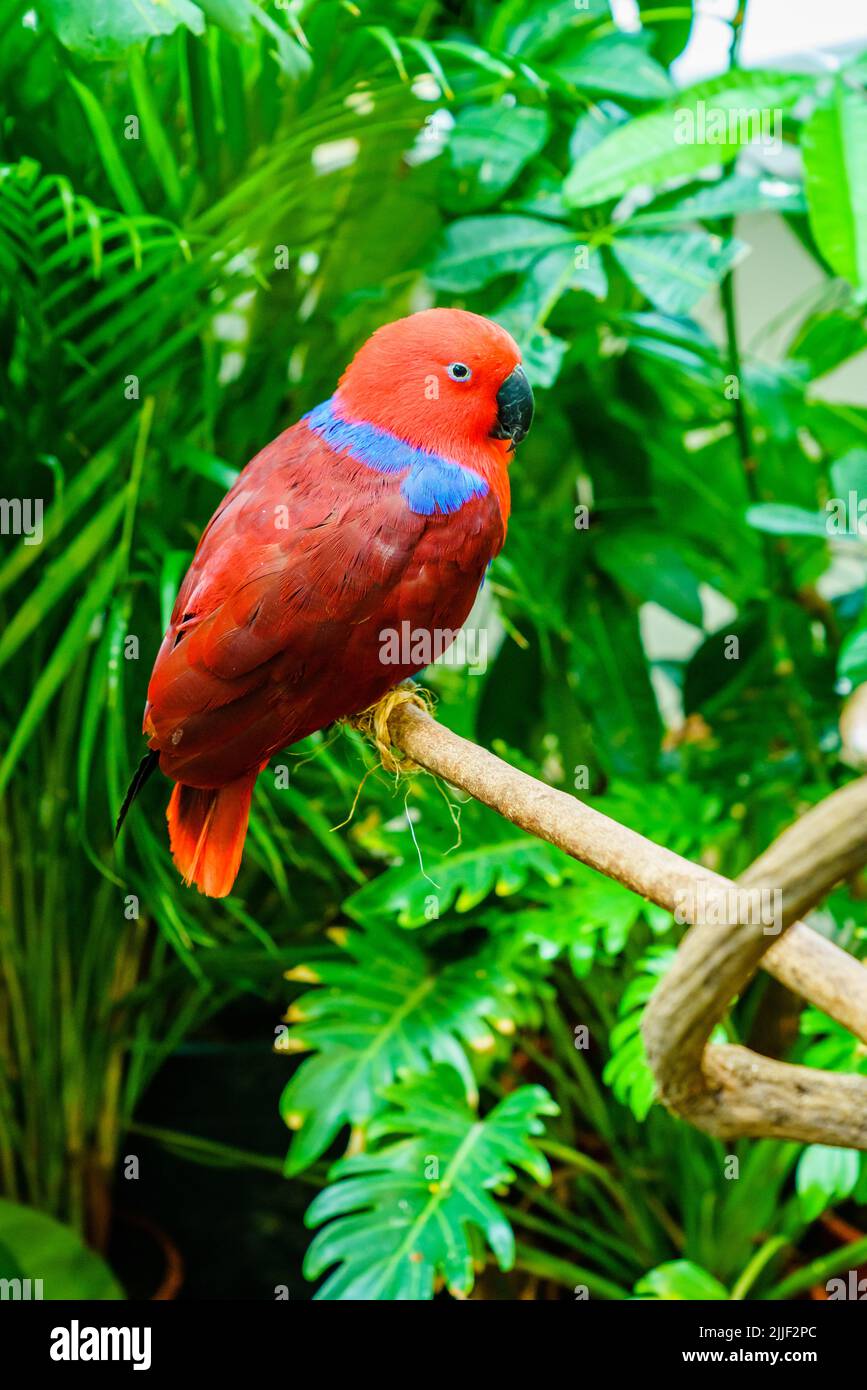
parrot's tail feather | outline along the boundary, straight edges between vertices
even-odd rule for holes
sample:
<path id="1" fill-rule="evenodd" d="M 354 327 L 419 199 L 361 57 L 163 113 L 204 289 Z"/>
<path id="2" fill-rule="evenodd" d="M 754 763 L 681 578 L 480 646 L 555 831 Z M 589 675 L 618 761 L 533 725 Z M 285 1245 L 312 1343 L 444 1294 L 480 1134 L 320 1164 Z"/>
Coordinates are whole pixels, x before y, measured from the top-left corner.
<path id="1" fill-rule="evenodd" d="M 113 839 L 117 839 L 131 805 L 158 765 L 159 753 L 155 751 L 150 751 L 142 758 L 130 783 L 116 821 Z"/>
<path id="2" fill-rule="evenodd" d="M 173 790 L 167 811 L 172 857 L 186 885 L 195 884 L 201 893 L 211 897 L 225 897 L 231 890 L 238 872 L 247 831 L 253 788 L 258 773 L 253 773 L 217 789 L 198 789 L 178 783 Z"/>

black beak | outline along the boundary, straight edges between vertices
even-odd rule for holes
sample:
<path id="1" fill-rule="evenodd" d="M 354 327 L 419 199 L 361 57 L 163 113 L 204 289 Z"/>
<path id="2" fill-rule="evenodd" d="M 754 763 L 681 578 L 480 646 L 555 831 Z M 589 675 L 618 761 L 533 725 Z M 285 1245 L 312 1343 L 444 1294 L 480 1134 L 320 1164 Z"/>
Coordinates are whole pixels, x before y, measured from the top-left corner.
<path id="1" fill-rule="evenodd" d="M 497 394 L 497 420 L 490 434 L 495 438 L 512 440 L 511 448 L 524 439 L 530 429 L 534 412 L 534 397 L 528 380 L 521 366 L 516 366 L 502 384 Z"/>

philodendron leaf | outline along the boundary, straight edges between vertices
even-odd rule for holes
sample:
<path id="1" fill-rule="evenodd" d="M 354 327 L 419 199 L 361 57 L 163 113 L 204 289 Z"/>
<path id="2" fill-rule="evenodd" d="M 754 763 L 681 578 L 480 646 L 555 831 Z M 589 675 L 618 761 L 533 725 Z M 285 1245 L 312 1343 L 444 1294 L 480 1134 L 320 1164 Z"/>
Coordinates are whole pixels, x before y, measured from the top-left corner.
<path id="1" fill-rule="evenodd" d="M 42 1212 L 16 1203 L 0 1199 L 0 1278 L 27 1279 L 31 1281 L 30 1297 L 51 1300 L 121 1300 L 125 1295 L 108 1267 L 96 1253 L 85 1246 L 74 1231 Z M 41 1281 L 39 1291 L 35 1293 L 33 1281 Z"/>
<path id="2" fill-rule="evenodd" d="M 763 137 L 758 114 L 768 111 L 775 121 L 770 137 L 776 133 L 776 112 L 789 108 L 810 85 L 808 78 L 769 72 L 736 70 L 681 92 L 664 105 L 621 126 L 576 162 L 567 178 L 563 191 L 567 202 L 579 208 L 617 197 L 642 184 L 657 186 L 673 179 L 691 177 L 708 165 L 732 162 L 738 151 L 758 136 Z"/>
<path id="3" fill-rule="evenodd" d="M 470 1227 L 481 1232 L 503 1271 L 514 1262 L 514 1237 L 508 1221 L 489 1193 L 513 1181 L 518 1169 L 543 1185 L 551 1179 L 547 1162 L 529 1137 L 543 1133 L 542 1116 L 556 1114 L 558 1109 L 544 1087 L 523 1085 L 506 1096 L 482 1119 L 466 1104 L 460 1079 L 450 1067 L 438 1067 L 430 1076 L 387 1089 L 392 1108 L 370 1127 L 371 1150 L 335 1164 L 331 1171 L 332 1183 L 317 1196 L 305 1216 L 308 1227 L 321 1226 L 307 1253 L 303 1272 L 312 1280 L 337 1265 L 315 1297 L 324 1300 L 398 1301 L 431 1299 L 439 1276 L 453 1295 L 466 1296 L 473 1286 L 473 1248 Z"/>
<path id="4" fill-rule="evenodd" d="M 501 841 L 471 845 L 454 850 L 429 866 L 430 878 L 413 862 L 393 868 L 371 880 L 344 901 L 344 910 L 357 922 L 395 922 L 402 927 L 420 927 L 429 919 L 432 901 L 440 915 L 454 905 L 456 912 L 468 912 L 493 892 L 502 898 L 518 892 L 535 876 L 556 887 L 571 862 L 561 851 L 535 838 L 516 832 Z"/>
<path id="5" fill-rule="evenodd" d="M 820 251 L 834 272 L 867 293 L 867 164 L 864 153 L 867 146 L 867 103 L 862 92 L 849 86 L 838 77 L 827 100 L 819 105 L 805 126 L 801 141 L 805 164 L 805 178 L 810 226 Z"/>
<path id="6" fill-rule="evenodd" d="M 705 1269 L 689 1260 L 679 1260 L 661 1264 L 643 1276 L 635 1285 L 635 1296 L 642 1299 L 703 1301 L 708 1300 L 728 1300 L 729 1294 L 724 1285 Z"/>
<path id="7" fill-rule="evenodd" d="M 382 1088 L 393 1082 L 403 1067 L 423 1074 L 437 1061 L 448 1063 L 461 1077 L 464 1097 L 475 1103 L 476 1087 L 467 1052 L 489 1052 L 494 1045 L 496 1025 L 511 1029 L 522 980 L 500 963 L 497 945 L 460 960 L 437 966 L 406 932 L 379 927 L 349 931 L 345 938 L 345 958 L 317 964 L 314 981 L 327 988 L 309 990 L 290 1010 L 286 1018 L 295 1025 L 282 1049 L 287 1052 L 315 1049 L 316 1055 L 305 1060 L 286 1087 L 281 1100 L 281 1113 L 294 1134 L 287 1161 L 287 1173 L 295 1173 L 308 1166 L 326 1149 L 343 1125 L 365 1125 L 382 1105 Z M 311 979 L 311 973 L 303 967 L 288 978 Z"/>
<path id="8" fill-rule="evenodd" d="M 636 973 L 622 994 L 618 1008 L 619 1020 L 611 1031 L 609 1042 L 611 1055 L 604 1069 L 603 1078 L 619 1101 L 629 1107 L 638 1120 L 644 1121 L 655 1099 L 656 1086 L 646 1055 L 641 1029 L 644 1010 L 660 979 L 672 965 L 676 947 L 654 943 L 637 963 Z"/>
<path id="9" fill-rule="evenodd" d="M 715 286 L 746 251 L 745 245 L 733 238 L 725 241 L 704 231 L 666 233 L 615 237 L 611 250 L 627 275 L 657 309 L 672 316 L 687 314 L 709 290 Z"/>

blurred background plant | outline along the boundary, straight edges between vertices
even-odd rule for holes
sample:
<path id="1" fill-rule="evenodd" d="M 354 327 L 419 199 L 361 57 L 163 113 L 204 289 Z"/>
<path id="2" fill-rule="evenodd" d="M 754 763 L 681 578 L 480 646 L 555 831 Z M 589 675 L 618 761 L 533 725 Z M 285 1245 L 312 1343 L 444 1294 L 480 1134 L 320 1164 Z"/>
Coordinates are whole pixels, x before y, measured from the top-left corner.
<path id="1" fill-rule="evenodd" d="M 353 350 L 378 324 L 437 301 L 493 315 L 517 336 L 538 395 L 538 422 L 513 468 L 513 523 L 472 620 L 489 637 L 485 673 L 440 665 L 425 675 L 447 724 L 682 853 L 734 876 L 799 812 L 851 775 L 867 747 L 867 551 L 856 521 L 829 531 L 826 501 L 867 495 L 867 395 L 863 383 L 867 234 L 865 58 L 760 71 L 737 63 L 742 14 L 726 27 L 726 72 L 678 91 L 670 69 L 691 34 L 692 7 L 520 0 L 492 3 L 206 0 L 9 0 L 1 15 L 0 282 L 2 495 L 45 499 L 43 544 L 5 540 L 0 575 L 0 1175 L 0 1276 L 44 1276 L 72 1296 L 310 1296 L 333 1298 L 481 1297 L 732 1298 L 800 1295 L 866 1258 L 867 1171 L 859 1154 L 762 1142 L 725 1148 L 656 1108 L 638 1031 L 641 1009 L 678 943 L 673 919 L 424 777 L 398 787 L 376 770 L 372 753 L 347 730 L 295 746 L 257 788 L 251 840 L 235 895 L 218 904 L 181 889 L 167 853 L 161 784 L 152 784 L 115 849 L 111 823 L 141 747 L 138 730 L 149 665 L 198 534 L 240 466 L 281 429 L 328 394 Z M 864 1070 L 861 1045 L 762 977 L 732 1009 L 726 1035 L 815 1065 Z M 850 951 L 863 952 L 867 913 L 860 879 L 835 891 L 812 921 Z M 784 300 L 747 343 L 741 284 L 761 246 Z M 715 143 L 679 137 L 708 110 L 777 112 L 771 146 L 738 120 Z"/>

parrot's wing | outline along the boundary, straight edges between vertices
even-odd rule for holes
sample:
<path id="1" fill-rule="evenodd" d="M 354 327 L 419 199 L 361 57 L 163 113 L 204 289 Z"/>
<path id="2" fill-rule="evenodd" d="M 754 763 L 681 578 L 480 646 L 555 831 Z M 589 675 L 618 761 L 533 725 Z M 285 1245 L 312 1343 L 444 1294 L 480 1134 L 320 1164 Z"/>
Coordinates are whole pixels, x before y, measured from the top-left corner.
<path id="1" fill-rule="evenodd" d="M 347 629 L 376 615 L 385 595 L 398 584 L 430 519 L 409 510 L 393 475 L 381 474 L 329 448 L 301 422 L 278 438 L 247 466 L 208 525 L 180 591 L 151 679 L 144 724 L 153 748 L 177 752 L 178 763 L 197 746 L 196 727 L 207 713 L 211 739 L 218 725 L 213 713 L 226 706 L 226 735 L 236 739 L 249 721 L 262 723 L 262 689 L 278 677 L 283 685 L 302 682 L 333 655 Z"/>

